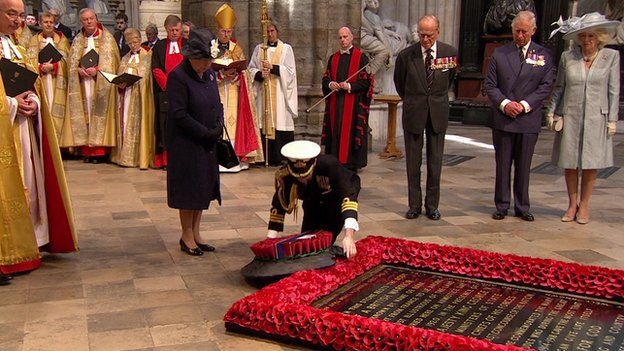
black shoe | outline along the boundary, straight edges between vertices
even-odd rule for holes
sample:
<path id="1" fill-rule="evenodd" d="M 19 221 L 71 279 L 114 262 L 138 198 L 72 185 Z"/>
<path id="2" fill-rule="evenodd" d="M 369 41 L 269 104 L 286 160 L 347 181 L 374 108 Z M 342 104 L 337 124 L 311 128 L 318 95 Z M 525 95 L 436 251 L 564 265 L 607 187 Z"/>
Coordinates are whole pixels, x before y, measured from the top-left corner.
<path id="1" fill-rule="evenodd" d="M 179 240 L 181 250 L 189 255 L 194 256 L 199 256 L 203 255 L 203 251 L 198 247 L 192 249 L 187 246 L 181 238 L 180 241 Z"/>
<path id="2" fill-rule="evenodd" d="M 0 286 L 7 285 L 9 285 L 12 278 L 11 276 L 8 276 L 0 273 Z"/>
<path id="3" fill-rule="evenodd" d="M 90 163 L 91 161 L 92 160 L 88 157 L 84 157 L 83 159 L 83 163 Z"/>
<path id="4" fill-rule="evenodd" d="M 215 251 L 215 247 L 211 246 L 211 245 L 199 243 L 196 240 L 195 242 L 197 246 L 198 246 L 201 251 L 206 252 L 211 252 Z"/>
<path id="5" fill-rule="evenodd" d="M 505 218 L 508 214 L 508 212 L 509 211 L 505 210 L 500 211 L 498 210 L 492 214 L 492 218 L 495 220 L 501 220 Z"/>
<path id="6" fill-rule="evenodd" d="M 527 211 L 525 212 L 516 212 L 515 215 L 516 217 L 520 217 L 522 220 L 527 221 L 534 221 L 534 215 Z"/>
<path id="7" fill-rule="evenodd" d="M 434 209 L 436 210 L 426 212 L 426 216 L 431 220 L 439 220 L 441 217 L 441 215 L 438 209 Z"/>
<path id="8" fill-rule="evenodd" d="M 417 209 L 419 210 L 414 209 L 410 209 L 406 212 L 405 217 L 405 218 L 410 219 L 416 219 L 421 214 L 421 210 Z"/>

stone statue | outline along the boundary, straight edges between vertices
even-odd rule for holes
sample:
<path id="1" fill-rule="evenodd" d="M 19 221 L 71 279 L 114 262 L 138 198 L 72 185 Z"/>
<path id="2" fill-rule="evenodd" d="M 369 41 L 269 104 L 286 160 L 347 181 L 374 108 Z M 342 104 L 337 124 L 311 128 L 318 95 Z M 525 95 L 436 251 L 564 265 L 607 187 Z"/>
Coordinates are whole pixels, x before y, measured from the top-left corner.
<path id="1" fill-rule="evenodd" d="M 383 21 L 377 13 L 379 8 L 379 0 L 365 0 L 362 6 L 361 49 L 367 53 L 371 60 L 370 73 L 376 73 L 382 66 L 391 66 L 391 58 L 395 56 L 407 46 L 408 38 L 408 30 L 403 24 L 387 19 Z"/>
<path id="2" fill-rule="evenodd" d="M 370 67 L 369 72 L 375 74 L 375 93 L 395 93 L 393 84 L 389 84 L 392 79 L 387 82 L 386 76 L 392 77 L 394 60 L 400 51 L 407 47 L 409 40 L 409 31 L 404 24 L 388 19 L 382 20 L 377 13 L 379 9 L 379 0 L 365 0 L 362 4 L 361 33 L 361 49 L 366 53 L 370 60 Z"/>
<path id="3" fill-rule="evenodd" d="M 105 14 L 109 13 L 108 7 L 106 3 L 102 0 L 86 0 L 86 3 L 87 7 L 91 8 L 97 14 Z"/>
<path id="4" fill-rule="evenodd" d="M 507 34 L 511 33 L 511 22 L 518 12 L 525 10 L 535 13 L 535 5 L 533 0 L 495 0 L 490 7 L 486 15 L 484 26 L 484 33 L 487 35 L 494 35 Z"/>

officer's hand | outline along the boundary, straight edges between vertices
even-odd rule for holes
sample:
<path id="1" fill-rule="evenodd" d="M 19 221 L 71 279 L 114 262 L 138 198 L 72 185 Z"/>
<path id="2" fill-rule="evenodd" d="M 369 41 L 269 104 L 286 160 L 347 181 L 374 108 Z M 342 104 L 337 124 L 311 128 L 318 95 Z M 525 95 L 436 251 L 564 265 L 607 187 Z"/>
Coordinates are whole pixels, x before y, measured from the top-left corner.
<path id="1" fill-rule="evenodd" d="M 357 253 L 357 251 L 354 238 L 354 230 L 352 229 L 346 229 L 345 236 L 342 242 L 342 246 L 345 254 L 347 258 L 351 258 L 355 256 Z"/>

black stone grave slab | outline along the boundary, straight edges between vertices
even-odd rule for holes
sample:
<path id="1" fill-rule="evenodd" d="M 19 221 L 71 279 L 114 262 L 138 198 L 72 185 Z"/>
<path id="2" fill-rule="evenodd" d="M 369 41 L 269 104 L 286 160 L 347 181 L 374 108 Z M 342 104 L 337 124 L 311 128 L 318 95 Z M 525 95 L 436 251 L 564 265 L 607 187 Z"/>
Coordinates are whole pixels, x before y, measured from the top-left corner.
<path id="1" fill-rule="evenodd" d="M 487 339 L 498 344 L 509 344 L 541 351 L 552 350 L 624 350 L 624 304 L 620 302 L 512 285 L 506 283 L 487 281 L 389 265 L 380 265 L 328 295 L 314 302 L 313 307 L 372 318 L 481 339 Z"/>

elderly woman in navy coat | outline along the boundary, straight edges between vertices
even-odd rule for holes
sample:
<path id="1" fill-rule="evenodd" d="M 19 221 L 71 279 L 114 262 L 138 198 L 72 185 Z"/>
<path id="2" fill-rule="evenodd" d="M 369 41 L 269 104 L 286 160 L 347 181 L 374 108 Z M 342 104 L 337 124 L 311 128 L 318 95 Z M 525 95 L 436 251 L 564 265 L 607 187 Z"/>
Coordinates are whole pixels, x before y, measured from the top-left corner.
<path id="1" fill-rule="evenodd" d="M 214 38 L 208 29 L 201 28 L 192 31 L 188 41 L 181 51 L 185 58 L 183 62 L 170 73 L 167 84 L 168 95 L 170 103 L 166 126 L 166 139 L 168 151 L 167 184 L 168 206 L 179 210 L 182 233 L 179 243 L 182 251 L 190 255 L 199 256 L 205 251 L 214 251 L 214 247 L 203 242 L 199 232 L 202 210 L 208 209 L 212 200 L 221 201 L 219 174 L 215 146 L 222 133 L 223 109 L 219 96 L 215 72 L 209 69 L 213 59 L 218 56 L 218 52 L 211 52 L 210 41 Z"/>

